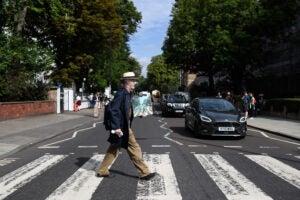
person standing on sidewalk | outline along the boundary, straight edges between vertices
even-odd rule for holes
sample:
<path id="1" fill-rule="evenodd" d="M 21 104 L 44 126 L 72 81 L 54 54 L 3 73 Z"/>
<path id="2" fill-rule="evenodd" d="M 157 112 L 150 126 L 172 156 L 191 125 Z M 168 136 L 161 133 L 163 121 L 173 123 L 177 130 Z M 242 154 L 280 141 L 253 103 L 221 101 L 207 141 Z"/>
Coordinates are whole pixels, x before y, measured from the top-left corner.
<path id="1" fill-rule="evenodd" d="M 244 96 L 242 98 L 243 107 L 243 111 L 245 114 L 245 118 L 248 118 L 249 105 L 250 101 L 249 97 L 247 92 L 244 92 Z"/>
<path id="2" fill-rule="evenodd" d="M 99 112 L 100 102 L 99 97 L 99 93 L 98 91 L 94 97 L 93 98 L 94 103 L 95 102 L 93 110 L 93 114 L 95 118 L 99 117 Z"/>
<path id="3" fill-rule="evenodd" d="M 80 110 L 81 101 L 81 97 L 78 95 L 76 95 L 76 98 L 74 104 L 74 111 L 77 112 Z"/>
<path id="4" fill-rule="evenodd" d="M 249 101 L 250 115 L 251 117 L 255 117 L 256 115 L 256 100 L 252 92 L 250 92 L 249 95 L 250 103 Z"/>
<path id="5" fill-rule="evenodd" d="M 131 128 L 131 124 L 133 119 L 133 111 L 131 103 L 131 95 L 135 88 L 137 78 L 133 72 L 126 72 L 121 79 L 122 84 L 123 88 L 118 91 L 115 96 L 111 104 L 111 131 L 110 136 L 108 140 L 111 144 L 108 149 L 103 161 L 98 171 L 97 176 L 100 177 L 109 177 L 110 173 L 108 169 L 119 153 L 121 148 L 126 149 L 128 154 L 130 158 L 137 170 L 141 180 L 149 180 L 156 176 L 156 173 L 151 173 L 148 167 L 144 161 L 142 157 L 142 152 L 140 147 L 136 140 L 133 132 Z M 120 142 L 116 145 L 115 141 L 116 136 L 118 137 Z"/>

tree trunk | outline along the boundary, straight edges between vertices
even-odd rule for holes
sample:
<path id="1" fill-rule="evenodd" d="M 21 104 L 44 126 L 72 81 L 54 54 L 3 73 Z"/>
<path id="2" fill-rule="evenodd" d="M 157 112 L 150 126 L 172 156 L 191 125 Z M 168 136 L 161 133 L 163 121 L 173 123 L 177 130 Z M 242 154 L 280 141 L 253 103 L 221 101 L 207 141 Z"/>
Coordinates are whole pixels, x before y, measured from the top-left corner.
<path id="1" fill-rule="evenodd" d="M 231 78 L 233 86 L 234 92 L 236 94 L 242 94 L 246 88 L 242 88 L 245 86 L 243 86 L 243 82 L 245 67 L 233 67 L 233 71 L 231 73 Z"/>
<path id="2" fill-rule="evenodd" d="M 23 28 L 24 29 L 25 24 L 26 20 L 25 22 L 27 11 L 27 6 L 24 6 L 24 7 L 20 9 L 20 10 L 15 16 L 15 22 L 17 23 L 15 33 L 17 36 L 21 36 L 22 32 Z M 22 5 L 26 2 L 26 0 L 22 0 L 18 3 Z"/>
<path id="3" fill-rule="evenodd" d="M 208 94 L 210 95 L 214 95 L 215 91 L 214 79 L 213 75 L 214 77 L 214 75 L 210 69 L 208 73 L 209 83 L 209 89 Z"/>

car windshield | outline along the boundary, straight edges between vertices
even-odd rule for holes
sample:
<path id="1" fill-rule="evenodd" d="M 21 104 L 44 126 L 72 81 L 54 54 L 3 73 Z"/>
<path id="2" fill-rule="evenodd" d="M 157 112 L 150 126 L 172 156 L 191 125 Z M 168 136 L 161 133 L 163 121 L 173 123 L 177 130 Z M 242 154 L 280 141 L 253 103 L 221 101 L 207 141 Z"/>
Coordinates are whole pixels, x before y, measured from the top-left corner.
<path id="1" fill-rule="evenodd" d="M 169 95 L 167 101 L 171 103 L 186 103 L 187 101 L 185 97 L 181 95 Z"/>
<path id="2" fill-rule="evenodd" d="M 200 107 L 202 110 L 211 111 L 223 112 L 236 111 L 236 108 L 229 102 L 225 100 L 219 99 L 200 99 L 199 103 Z"/>

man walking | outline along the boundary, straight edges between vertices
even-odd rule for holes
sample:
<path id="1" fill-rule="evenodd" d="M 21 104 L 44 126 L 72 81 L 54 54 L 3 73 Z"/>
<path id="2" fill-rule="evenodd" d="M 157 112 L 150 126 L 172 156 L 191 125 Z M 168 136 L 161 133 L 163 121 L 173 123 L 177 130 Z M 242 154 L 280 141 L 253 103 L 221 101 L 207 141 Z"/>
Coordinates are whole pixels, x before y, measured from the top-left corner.
<path id="1" fill-rule="evenodd" d="M 245 117 L 247 120 L 248 116 L 249 106 L 250 100 L 247 92 L 244 92 L 244 96 L 242 98 L 243 106 L 243 110 L 245 114 Z"/>
<path id="2" fill-rule="evenodd" d="M 98 171 L 97 176 L 100 177 L 109 177 L 110 173 L 108 169 L 112 163 L 119 153 L 121 147 L 126 149 L 129 156 L 137 170 L 141 180 L 149 180 L 155 177 L 156 173 L 151 173 L 148 167 L 142 158 L 142 152 L 140 147 L 136 140 L 133 132 L 131 129 L 131 125 L 133 118 L 133 112 L 131 104 L 131 95 L 135 88 L 136 82 L 136 78 L 134 72 L 128 72 L 123 74 L 121 81 L 123 88 L 118 91 L 115 96 L 113 101 L 111 103 L 111 132 L 110 136 L 108 140 L 111 144 L 108 149 L 103 161 Z"/>

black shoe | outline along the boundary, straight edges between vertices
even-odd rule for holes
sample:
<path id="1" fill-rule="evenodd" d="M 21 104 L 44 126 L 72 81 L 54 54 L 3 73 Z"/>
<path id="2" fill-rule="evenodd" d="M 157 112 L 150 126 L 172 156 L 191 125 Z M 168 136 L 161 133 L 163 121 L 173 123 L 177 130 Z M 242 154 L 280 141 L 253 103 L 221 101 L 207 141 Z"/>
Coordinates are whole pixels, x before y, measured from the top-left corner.
<path id="1" fill-rule="evenodd" d="M 98 173 L 95 175 L 100 178 L 112 178 L 116 176 L 112 174 L 111 173 L 109 174 L 102 175 Z"/>
<path id="2" fill-rule="evenodd" d="M 155 173 L 151 173 L 145 176 L 139 178 L 142 180 L 147 180 L 147 181 L 152 179 L 153 178 L 158 174 L 154 172 Z"/>

